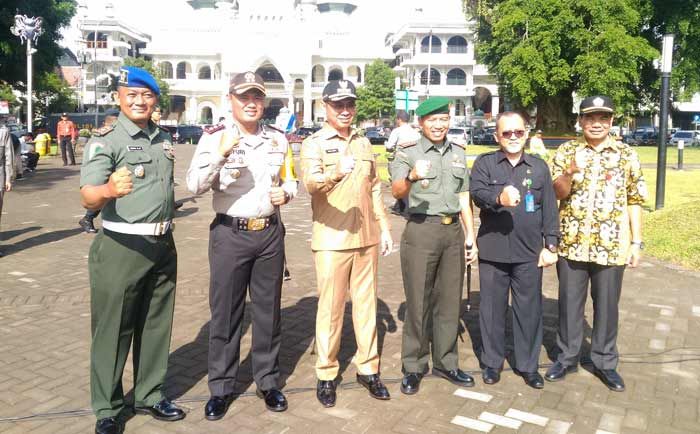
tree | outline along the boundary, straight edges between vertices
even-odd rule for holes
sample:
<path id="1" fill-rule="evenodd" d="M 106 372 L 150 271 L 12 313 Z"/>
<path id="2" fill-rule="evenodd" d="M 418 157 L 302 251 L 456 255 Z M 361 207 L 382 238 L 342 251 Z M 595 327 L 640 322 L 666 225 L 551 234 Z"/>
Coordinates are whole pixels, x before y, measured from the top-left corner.
<path id="1" fill-rule="evenodd" d="M 377 59 L 366 67 L 364 85 L 357 88 L 357 120 L 360 122 L 364 120 L 371 119 L 377 120 L 383 116 L 394 115 L 394 87 L 395 73 L 382 60 Z"/>
<path id="2" fill-rule="evenodd" d="M 36 87 L 35 98 L 37 102 L 34 106 L 36 112 L 48 114 L 51 113 L 70 112 L 75 111 L 78 104 L 75 96 L 75 92 L 68 85 L 58 74 L 52 72 L 50 73 L 44 73 L 38 77 Z"/>
<path id="3" fill-rule="evenodd" d="M 608 94 L 623 111 L 629 111 L 636 106 L 638 89 L 641 83 L 641 69 L 658 56 L 658 52 L 640 34 L 640 27 L 643 23 L 640 0 L 481 0 L 467 2 L 479 20 L 478 43 L 478 59 L 487 65 L 491 73 L 495 74 L 506 95 L 522 107 L 537 106 L 537 127 L 553 131 L 571 131 L 575 123 L 571 113 L 574 92 L 580 95 Z"/>
<path id="4" fill-rule="evenodd" d="M 0 81 L 0 101 L 8 101 L 10 113 L 13 113 L 14 110 L 20 103 L 14 93 L 12 87 L 7 83 Z"/>
<path id="5" fill-rule="evenodd" d="M 159 105 L 163 111 L 167 111 L 170 107 L 169 86 L 162 78 L 160 68 L 156 68 L 151 61 L 141 58 L 128 57 L 124 59 L 124 65 L 137 67 L 145 70 L 154 76 L 159 87 L 161 94 L 159 100 Z M 115 84 L 118 77 L 113 77 L 113 81 Z"/>
<path id="6" fill-rule="evenodd" d="M 33 70 L 36 77 L 52 72 L 57 65 L 57 61 L 62 54 L 62 50 L 57 43 L 61 38 L 60 29 L 68 25 L 76 10 L 76 0 L 2 0 L 2 7 L 0 7 L 0 78 L 16 88 L 25 90 L 26 72 L 26 46 L 21 44 L 19 38 L 10 32 L 10 27 L 14 25 L 14 16 L 18 14 L 30 16 L 41 16 L 43 20 L 43 28 L 44 32 L 38 39 L 37 51 L 33 57 Z"/>

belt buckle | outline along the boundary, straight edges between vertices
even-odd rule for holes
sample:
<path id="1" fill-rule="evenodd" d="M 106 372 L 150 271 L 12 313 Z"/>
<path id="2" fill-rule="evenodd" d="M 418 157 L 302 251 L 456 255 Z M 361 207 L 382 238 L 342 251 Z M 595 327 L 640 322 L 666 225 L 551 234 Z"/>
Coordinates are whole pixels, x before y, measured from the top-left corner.
<path id="1" fill-rule="evenodd" d="M 154 236 L 159 236 L 163 234 L 164 224 L 163 222 L 159 222 L 155 224 Z"/>
<path id="2" fill-rule="evenodd" d="M 452 224 L 453 220 L 453 217 L 451 216 L 442 216 L 441 219 L 441 224 L 445 225 L 449 225 Z"/>
<path id="3" fill-rule="evenodd" d="M 247 220 L 247 230 L 252 231 L 259 231 L 265 228 L 265 218 L 252 218 Z"/>

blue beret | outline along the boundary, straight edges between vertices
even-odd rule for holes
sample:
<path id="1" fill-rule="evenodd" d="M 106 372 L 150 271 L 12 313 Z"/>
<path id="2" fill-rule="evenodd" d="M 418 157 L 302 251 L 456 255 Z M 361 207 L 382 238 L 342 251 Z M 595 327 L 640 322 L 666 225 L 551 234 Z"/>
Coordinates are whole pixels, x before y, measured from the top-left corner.
<path id="1" fill-rule="evenodd" d="M 160 89 L 154 77 L 149 73 L 143 69 L 131 66 L 123 66 L 125 67 L 120 67 L 119 86 L 130 87 L 136 87 L 147 88 L 154 92 L 158 96 L 160 96 Z"/>
<path id="2" fill-rule="evenodd" d="M 416 115 L 420 117 L 426 116 L 432 114 L 440 114 L 449 113 L 449 109 L 450 99 L 443 97 L 431 97 L 422 102 L 415 110 Z"/>

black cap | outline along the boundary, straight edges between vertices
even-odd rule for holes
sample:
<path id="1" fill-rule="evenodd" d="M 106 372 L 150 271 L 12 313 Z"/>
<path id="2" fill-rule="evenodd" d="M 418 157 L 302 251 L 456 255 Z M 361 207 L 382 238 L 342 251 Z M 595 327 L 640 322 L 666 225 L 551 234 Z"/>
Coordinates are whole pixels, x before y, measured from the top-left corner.
<path id="1" fill-rule="evenodd" d="M 323 101 L 337 101 L 348 98 L 357 99 L 356 90 L 354 84 L 347 80 L 332 80 L 324 87 L 322 95 L 323 97 Z"/>
<path id="2" fill-rule="evenodd" d="M 593 96 L 583 99 L 580 105 L 580 114 L 583 114 L 599 112 L 614 113 L 614 105 L 612 101 L 609 97 L 605 96 L 597 95 L 599 96 Z"/>
<path id="3" fill-rule="evenodd" d="M 259 89 L 265 96 L 266 92 L 263 78 L 258 74 L 251 71 L 237 74 L 232 77 L 230 81 L 229 91 L 231 94 L 240 95 L 251 89 Z"/>
<path id="4" fill-rule="evenodd" d="M 65 112 L 64 111 L 61 115 L 61 117 L 67 117 L 67 113 Z"/>

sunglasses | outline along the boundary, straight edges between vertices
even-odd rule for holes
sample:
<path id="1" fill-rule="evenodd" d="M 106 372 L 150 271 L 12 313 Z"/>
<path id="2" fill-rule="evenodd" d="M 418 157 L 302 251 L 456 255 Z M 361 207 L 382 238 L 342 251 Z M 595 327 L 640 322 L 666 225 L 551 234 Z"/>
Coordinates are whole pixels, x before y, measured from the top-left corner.
<path id="1" fill-rule="evenodd" d="M 354 110 L 356 107 L 356 102 L 354 101 L 348 101 L 346 102 L 328 102 L 328 103 L 335 111 L 348 110 Z"/>
<path id="2" fill-rule="evenodd" d="M 500 135 L 505 138 L 512 138 L 514 134 L 516 138 L 523 138 L 526 132 L 525 130 L 508 130 L 506 131 L 501 131 Z"/>

